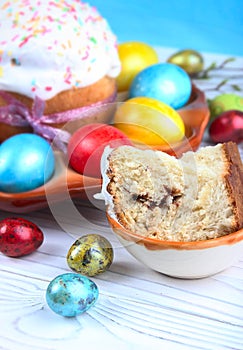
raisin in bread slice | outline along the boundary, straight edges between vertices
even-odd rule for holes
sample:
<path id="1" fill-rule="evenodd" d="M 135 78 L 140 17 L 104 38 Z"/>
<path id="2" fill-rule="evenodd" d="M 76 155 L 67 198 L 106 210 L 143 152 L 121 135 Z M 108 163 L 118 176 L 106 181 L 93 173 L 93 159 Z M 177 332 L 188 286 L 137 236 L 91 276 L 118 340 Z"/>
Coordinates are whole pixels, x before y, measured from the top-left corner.
<path id="1" fill-rule="evenodd" d="M 179 159 L 159 151 L 149 150 L 142 150 L 129 146 L 122 146 L 112 150 L 105 150 L 102 161 L 102 170 L 103 180 L 102 193 L 105 198 L 109 214 L 116 218 L 125 228 L 135 233 L 145 236 L 163 240 L 184 241 L 192 241 L 210 239 L 222 236 L 235 231 L 243 227 L 243 167 L 237 145 L 229 141 L 228 143 L 205 147 L 196 152 L 187 152 Z"/>

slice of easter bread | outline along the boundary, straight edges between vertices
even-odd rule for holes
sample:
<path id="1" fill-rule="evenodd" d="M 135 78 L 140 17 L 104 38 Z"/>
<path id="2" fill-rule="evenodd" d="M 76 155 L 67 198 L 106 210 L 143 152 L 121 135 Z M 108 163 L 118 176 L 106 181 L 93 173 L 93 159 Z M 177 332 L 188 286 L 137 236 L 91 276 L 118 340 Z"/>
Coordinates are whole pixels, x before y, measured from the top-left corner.
<path id="1" fill-rule="evenodd" d="M 179 159 L 160 151 L 148 150 L 143 150 L 130 146 L 122 146 L 112 150 L 110 149 L 104 152 L 101 165 L 103 178 L 102 194 L 106 201 L 108 213 L 127 229 L 140 235 L 162 240 L 181 241 L 195 241 L 216 238 L 238 230 L 243 227 L 243 166 L 237 145 L 232 142 L 202 148 L 196 152 L 187 152 Z"/>

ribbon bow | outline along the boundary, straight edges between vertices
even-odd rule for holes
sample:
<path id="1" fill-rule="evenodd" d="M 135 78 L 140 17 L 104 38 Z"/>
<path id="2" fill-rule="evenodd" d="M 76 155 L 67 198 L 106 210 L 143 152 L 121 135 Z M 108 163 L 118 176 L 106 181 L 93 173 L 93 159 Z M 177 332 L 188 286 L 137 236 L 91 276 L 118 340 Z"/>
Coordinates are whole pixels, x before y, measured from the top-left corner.
<path id="1" fill-rule="evenodd" d="M 64 152 L 66 152 L 66 146 L 71 136 L 69 132 L 52 126 L 47 124 L 58 123 L 66 123 L 72 120 L 81 119 L 95 113 L 97 109 L 103 108 L 105 104 L 109 104 L 115 100 L 116 94 L 112 95 L 104 101 L 95 103 L 89 106 L 75 109 L 63 112 L 61 112 L 49 115 L 44 115 L 45 101 L 35 96 L 31 110 L 21 102 L 5 91 L 0 90 L 0 97 L 6 102 L 6 106 L 0 106 L 0 122 L 14 126 L 20 127 L 31 126 L 33 130 L 33 132 L 45 138 L 49 142 L 54 144 L 59 149 Z"/>

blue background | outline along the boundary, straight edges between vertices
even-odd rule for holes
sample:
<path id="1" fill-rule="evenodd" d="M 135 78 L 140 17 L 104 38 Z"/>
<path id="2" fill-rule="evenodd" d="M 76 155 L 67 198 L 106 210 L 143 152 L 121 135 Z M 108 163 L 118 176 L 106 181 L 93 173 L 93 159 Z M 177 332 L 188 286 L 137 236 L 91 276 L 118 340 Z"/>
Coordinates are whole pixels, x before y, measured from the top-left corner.
<path id="1" fill-rule="evenodd" d="M 125 1 L 119 0 L 86 0 L 92 5 L 96 7 L 99 11 L 108 21 L 112 29 L 117 36 L 118 42 L 133 41 L 142 41 L 155 46 L 163 46 L 173 48 L 184 49 L 188 48 L 211 53 L 220 53 L 230 55 L 243 55 L 243 0 L 167 0 L 129 0 Z"/>

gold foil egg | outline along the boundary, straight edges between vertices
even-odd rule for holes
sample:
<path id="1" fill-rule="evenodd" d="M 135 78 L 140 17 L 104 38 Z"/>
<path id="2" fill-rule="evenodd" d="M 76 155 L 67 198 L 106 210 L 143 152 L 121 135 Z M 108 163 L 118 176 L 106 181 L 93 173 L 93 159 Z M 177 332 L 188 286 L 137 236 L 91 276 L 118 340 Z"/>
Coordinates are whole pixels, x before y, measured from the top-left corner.
<path id="1" fill-rule="evenodd" d="M 167 59 L 167 62 L 175 64 L 179 66 L 185 70 L 188 74 L 193 75 L 198 73 L 203 70 L 204 62 L 202 55 L 196 51 L 189 49 L 185 49 L 187 50 L 182 50 L 177 52 L 171 56 Z"/>

